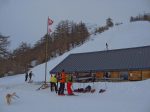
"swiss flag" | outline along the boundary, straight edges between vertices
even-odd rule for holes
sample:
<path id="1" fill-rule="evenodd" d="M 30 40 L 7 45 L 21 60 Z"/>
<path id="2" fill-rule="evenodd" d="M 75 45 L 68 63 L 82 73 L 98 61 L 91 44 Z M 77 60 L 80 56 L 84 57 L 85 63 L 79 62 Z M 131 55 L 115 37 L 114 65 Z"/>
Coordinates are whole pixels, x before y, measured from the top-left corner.
<path id="1" fill-rule="evenodd" d="M 48 16 L 48 25 L 52 25 L 53 24 L 53 20 L 51 20 Z"/>

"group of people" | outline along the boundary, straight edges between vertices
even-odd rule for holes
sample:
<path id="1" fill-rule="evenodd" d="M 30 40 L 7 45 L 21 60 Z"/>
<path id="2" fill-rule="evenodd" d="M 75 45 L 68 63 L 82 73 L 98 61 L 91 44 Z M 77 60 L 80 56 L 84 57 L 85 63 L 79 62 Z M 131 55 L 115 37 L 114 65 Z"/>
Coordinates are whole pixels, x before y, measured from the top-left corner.
<path id="1" fill-rule="evenodd" d="M 51 91 L 54 91 L 54 89 L 57 94 L 58 92 L 58 95 L 65 95 L 64 92 L 65 88 L 65 84 L 67 83 L 67 87 L 66 85 L 67 89 L 68 95 L 74 95 L 72 89 L 72 83 L 73 79 L 71 75 L 66 75 L 65 71 L 63 69 L 62 72 L 54 75 L 55 74 L 51 75 L 50 79 L 50 83 L 51 87 L 50 86 Z M 59 84 L 59 88 L 58 86 Z"/>
<path id="2" fill-rule="evenodd" d="M 73 76 L 71 75 L 67 75 L 63 69 L 61 73 L 53 74 L 51 74 L 50 81 L 50 89 L 51 91 L 55 91 L 58 95 L 66 95 L 64 94 L 65 88 L 65 84 L 66 86 L 68 95 L 74 95 L 74 94 L 72 90 L 72 86 Z M 32 82 L 32 78 L 33 74 L 31 70 L 28 75 L 28 72 L 25 73 L 25 82 L 29 82 L 30 83 Z"/>
<path id="3" fill-rule="evenodd" d="M 32 78 L 33 74 L 31 70 L 28 75 L 28 72 L 25 73 L 25 82 L 28 82 L 26 81 L 31 82 L 32 82 Z M 28 79 L 29 76 L 29 81 Z"/>

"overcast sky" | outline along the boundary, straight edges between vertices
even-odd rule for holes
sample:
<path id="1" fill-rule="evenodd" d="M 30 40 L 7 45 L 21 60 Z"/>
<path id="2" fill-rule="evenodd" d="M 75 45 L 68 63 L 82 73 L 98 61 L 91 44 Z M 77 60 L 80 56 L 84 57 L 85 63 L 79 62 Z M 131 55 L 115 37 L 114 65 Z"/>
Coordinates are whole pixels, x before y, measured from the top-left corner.
<path id="1" fill-rule="evenodd" d="M 104 25 L 107 18 L 110 17 L 112 18 L 114 22 L 123 22 L 128 21 L 130 16 L 135 16 L 139 14 L 143 14 L 145 12 L 149 12 L 150 14 L 150 1 L 148 0 L 112 0 L 115 1 L 109 5 L 109 1 L 113 1 L 111 0 L 0 0 L 0 32 L 1 34 L 6 36 L 10 36 L 11 45 L 11 49 L 18 47 L 21 42 L 26 42 L 32 44 L 32 45 L 37 41 L 45 34 L 47 30 L 46 29 L 47 20 L 48 16 L 55 22 L 52 26 L 52 30 L 54 30 L 56 25 L 62 20 L 72 20 L 75 22 L 83 21 L 83 22 L 91 24 Z"/>

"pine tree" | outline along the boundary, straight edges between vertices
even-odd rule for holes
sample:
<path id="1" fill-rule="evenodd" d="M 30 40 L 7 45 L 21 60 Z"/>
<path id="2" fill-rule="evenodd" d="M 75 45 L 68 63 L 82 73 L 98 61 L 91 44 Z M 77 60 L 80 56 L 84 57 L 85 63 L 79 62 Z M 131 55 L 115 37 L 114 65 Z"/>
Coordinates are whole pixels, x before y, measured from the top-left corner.
<path id="1" fill-rule="evenodd" d="M 9 37 L 8 37 L 1 35 L 0 36 L 0 58 L 5 58 L 5 57 L 9 52 L 8 51 L 8 47 L 10 43 L 8 40 Z"/>

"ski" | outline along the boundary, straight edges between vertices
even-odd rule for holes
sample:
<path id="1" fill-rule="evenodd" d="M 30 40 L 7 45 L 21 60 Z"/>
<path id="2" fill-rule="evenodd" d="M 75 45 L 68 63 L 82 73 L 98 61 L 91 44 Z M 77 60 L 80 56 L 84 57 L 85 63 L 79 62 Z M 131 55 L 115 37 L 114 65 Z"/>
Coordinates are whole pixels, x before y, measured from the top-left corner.
<path id="1" fill-rule="evenodd" d="M 75 94 L 72 95 L 66 94 L 66 96 L 79 96 Z"/>
<path id="2" fill-rule="evenodd" d="M 64 94 L 60 95 L 62 94 L 58 95 L 59 96 L 79 96 L 75 94 L 73 94 L 69 95 L 71 94 Z"/>

